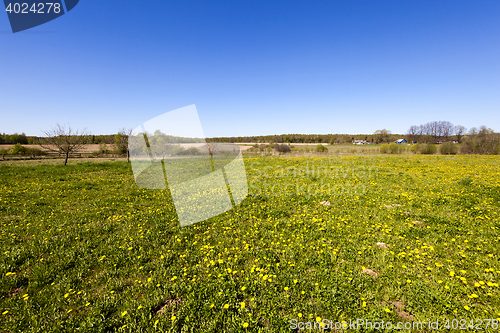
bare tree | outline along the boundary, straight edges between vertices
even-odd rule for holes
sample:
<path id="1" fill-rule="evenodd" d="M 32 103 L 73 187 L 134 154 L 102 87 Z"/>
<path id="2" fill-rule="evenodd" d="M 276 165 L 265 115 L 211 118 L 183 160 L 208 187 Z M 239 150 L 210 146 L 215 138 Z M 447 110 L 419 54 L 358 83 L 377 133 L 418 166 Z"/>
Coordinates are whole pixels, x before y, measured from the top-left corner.
<path id="1" fill-rule="evenodd" d="M 478 129 L 475 127 L 471 127 L 473 128 L 469 129 L 468 135 L 469 135 L 473 136 L 478 134 Z"/>
<path id="2" fill-rule="evenodd" d="M 127 156 L 127 162 L 130 162 L 130 154 L 128 142 L 129 137 L 132 135 L 133 129 L 129 128 L 130 129 L 122 128 L 115 136 L 115 145 L 119 151 Z"/>
<path id="3" fill-rule="evenodd" d="M 452 123 L 448 121 L 441 121 L 439 122 L 440 132 L 440 136 L 442 136 L 445 140 L 445 141 L 451 136 L 453 132 L 453 128 L 454 128 Z"/>
<path id="4" fill-rule="evenodd" d="M 40 139 L 39 145 L 46 150 L 59 152 L 60 154 L 64 154 L 65 158 L 64 165 L 66 165 L 70 154 L 80 150 L 83 146 L 89 142 L 90 137 L 86 129 L 80 130 L 73 130 L 70 126 L 66 127 L 62 125 L 56 124 L 55 128 L 47 131 L 42 131 L 45 137 Z"/>
<path id="5" fill-rule="evenodd" d="M 414 125 L 412 126 L 411 126 L 407 132 L 408 141 L 412 143 L 415 141 L 417 141 L 420 135 L 419 134 L 419 127 Z"/>
<path id="6" fill-rule="evenodd" d="M 465 127 L 461 125 L 457 125 L 456 127 L 455 125 L 454 131 L 457 138 L 458 143 L 461 143 L 463 137 L 466 133 L 467 131 L 466 127 Z"/>

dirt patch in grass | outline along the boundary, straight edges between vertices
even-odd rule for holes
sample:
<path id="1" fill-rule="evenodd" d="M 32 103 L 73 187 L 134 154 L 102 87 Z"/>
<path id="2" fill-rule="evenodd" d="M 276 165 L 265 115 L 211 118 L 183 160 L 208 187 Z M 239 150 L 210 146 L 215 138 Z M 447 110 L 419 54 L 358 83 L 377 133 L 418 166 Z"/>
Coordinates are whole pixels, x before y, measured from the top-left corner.
<path id="1" fill-rule="evenodd" d="M 13 289 L 9 291 L 5 292 L 7 298 L 14 297 L 21 293 L 22 293 L 23 289 L 21 288 L 17 288 Z"/>
<path id="2" fill-rule="evenodd" d="M 375 278 L 376 277 L 378 276 L 378 273 L 375 271 L 371 269 L 366 268 L 362 270 L 362 273 L 367 274 Z"/>
<path id="3" fill-rule="evenodd" d="M 170 308 L 175 307 L 183 302 L 181 298 L 178 298 L 174 299 L 168 299 L 162 304 L 158 306 L 155 310 L 156 315 L 159 316 L 165 314 Z"/>

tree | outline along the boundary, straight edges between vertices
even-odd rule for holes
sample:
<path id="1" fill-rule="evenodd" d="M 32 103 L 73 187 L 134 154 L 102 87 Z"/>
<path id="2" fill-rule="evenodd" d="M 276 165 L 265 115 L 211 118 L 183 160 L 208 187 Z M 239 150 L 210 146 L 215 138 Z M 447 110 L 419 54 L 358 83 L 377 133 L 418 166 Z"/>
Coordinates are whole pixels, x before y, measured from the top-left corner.
<path id="1" fill-rule="evenodd" d="M 465 135 L 467 131 L 466 127 L 465 127 L 461 125 L 457 125 L 454 130 L 458 143 L 461 143 L 462 141 L 463 136 Z"/>
<path id="2" fill-rule="evenodd" d="M 56 127 L 46 131 L 42 131 L 45 137 L 40 139 L 39 144 L 41 147 L 47 150 L 54 151 L 64 154 L 65 158 L 64 165 L 66 165 L 70 154 L 76 152 L 89 142 L 89 134 L 85 129 L 81 130 L 73 130 L 68 124 L 68 127 L 56 124 Z"/>
<path id="3" fill-rule="evenodd" d="M 386 142 L 390 141 L 389 140 L 389 137 L 391 133 L 391 131 L 384 129 L 380 130 L 378 130 L 374 132 L 374 134 L 377 143 Z"/>
<path id="4" fill-rule="evenodd" d="M 128 140 L 129 138 L 132 134 L 133 129 L 129 128 L 130 129 L 122 128 L 115 136 L 115 145 L 119 151 L 127 156 L 127 162 L 130 162 L 130 153 L 129 149 Z"/>
<path id="5" fill-rule="evenodd" d="M 417 139 L 420 137 L 419 128 L 418 126 L 412 125 L 407 132 L 407 137 L 409 142 L 412 143 L 419 140 Z"/>
<path id="6" fill-rule="evenodd" d="M 439 132 L 441 136 L 445 139 L 445 141 L 452 135 L 453 131 L 453 125 L 451 122 L 447 121 L 440 121 L 439 124 L 439 128 L 440 128 Z"/>

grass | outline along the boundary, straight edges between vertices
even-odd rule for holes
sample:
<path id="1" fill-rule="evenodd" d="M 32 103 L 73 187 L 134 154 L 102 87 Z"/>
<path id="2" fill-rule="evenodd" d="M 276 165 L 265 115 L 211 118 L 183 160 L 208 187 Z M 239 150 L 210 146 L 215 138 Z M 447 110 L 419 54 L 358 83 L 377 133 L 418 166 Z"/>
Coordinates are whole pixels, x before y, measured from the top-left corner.
<path id="1" fill-rule="evenodd" d="M 247 331 L 289 332 L 291 319 L 314 322 L 325 318 L 335 321 L 364 320 L 408 321 L 499 318 L 500 158 L 488 156 L 415 156 L 328 157 L 245 157 L 250 194 L 236 209 L 192 226 L 180 228 L 168 190 L 144 190 L 135 186 L 130 166 L 125 162 L 90 162 L 62 165 L 0 164 L 1 281 L 0 332 L 234 332 Z"/>

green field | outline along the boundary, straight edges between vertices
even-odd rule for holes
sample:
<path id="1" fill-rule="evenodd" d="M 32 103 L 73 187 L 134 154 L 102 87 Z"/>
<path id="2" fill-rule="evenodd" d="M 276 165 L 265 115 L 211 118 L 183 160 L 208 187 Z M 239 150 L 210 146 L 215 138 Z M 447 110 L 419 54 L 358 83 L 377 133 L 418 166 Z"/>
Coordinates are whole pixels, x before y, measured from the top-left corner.
<path id="1" fill-rule="evenodd" d="M 500 280 L 500 157 L 496 156 L 377 156 L 314 157 L 245 157 L 250 194 L 236 209 L 192 226 L 180 228 L 169 192 L 165 190 L 143 190 L 135 185 L 130 165 L 123 161 L 71 163 L 67 166 L 0 163 L 1 281 L 0 332 L 289 332 L 291 319 L 306 322 L 364 320 L 397 322 L 452 319 L 483 320 L 483 331 L 495 331 L 493 321 L 486 330 L 486 319 L 500 318 L 499 284 Z"/>

